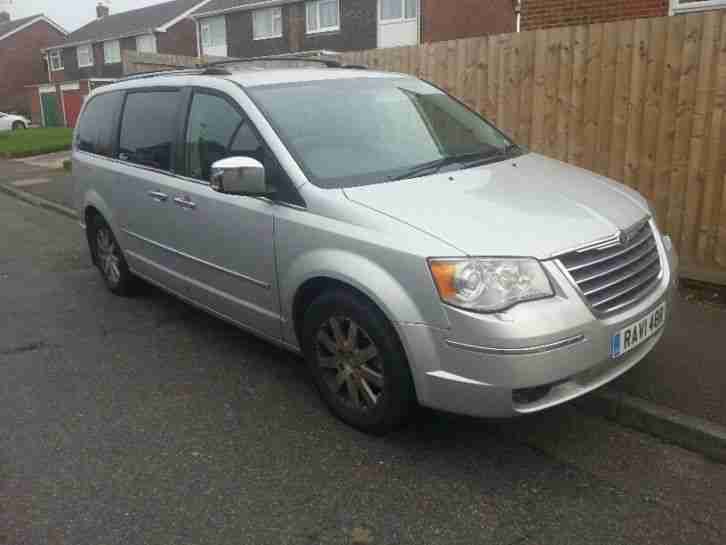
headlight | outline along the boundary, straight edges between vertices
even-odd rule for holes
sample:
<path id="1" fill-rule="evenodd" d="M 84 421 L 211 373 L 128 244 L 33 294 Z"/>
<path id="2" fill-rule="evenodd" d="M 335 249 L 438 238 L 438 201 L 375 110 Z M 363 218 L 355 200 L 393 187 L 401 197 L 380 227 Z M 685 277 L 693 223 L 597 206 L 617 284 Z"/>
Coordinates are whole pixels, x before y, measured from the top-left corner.
<path id="1" fill-rule="evenodd" d="M 452 305 L 473 311 L 488 312 L 501 311 L 519 302 L 550 297 L 555 295 L 548 278 L 539 262 L 535 259 L 515 258 L 508 259 L 498 258 L 479 258 L 477 259 L 430 259 L 429 266 L 435 283 L 443 301 Z"/>

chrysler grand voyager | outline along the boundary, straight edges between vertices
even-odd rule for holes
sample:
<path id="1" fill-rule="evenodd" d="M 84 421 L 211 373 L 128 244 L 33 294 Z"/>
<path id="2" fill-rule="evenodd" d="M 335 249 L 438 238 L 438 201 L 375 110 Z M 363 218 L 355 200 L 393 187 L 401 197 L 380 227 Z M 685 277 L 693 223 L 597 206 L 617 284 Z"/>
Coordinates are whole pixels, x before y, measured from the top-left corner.
<path id="1" fill-rule="evenodd" d="M 406 75 L 330 67 L 235 70 L 219 67 L 135 77 L 97 89 L 85 104 L 74 138 L 73 163 L 76 202 L 94 260 L 111 292 L 127 295 L 141 278 L 221 318 L 304 356 L 319 392 L 334 414 L 355 427 L 380 434 L 404 422 L 415 402 L 437 409 L 483 417 L 507 417 L 536 412 L 575 398 L 610 381 L 638 363 L 658 343 L 671 310 L 670 299 L 677 277 L 677 259 L 670 239 L 660 233 L 651 207 L 636 191 L 601 176 L 522 149 L 475 112 L 431 84 Z"/>

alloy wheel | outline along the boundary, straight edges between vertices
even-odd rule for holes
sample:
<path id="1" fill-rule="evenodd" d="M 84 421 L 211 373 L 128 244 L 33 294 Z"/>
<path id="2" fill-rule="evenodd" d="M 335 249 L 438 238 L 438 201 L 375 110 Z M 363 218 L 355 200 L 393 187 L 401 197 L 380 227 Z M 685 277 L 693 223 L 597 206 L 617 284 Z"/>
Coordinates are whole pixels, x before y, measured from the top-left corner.
<path id="1" fill-rule="evenodd" d="M 336 397 L 345 405 L 360 411 L 369 411 L 378 405 L 384 392 L 385 380 L 383 366 L 378 349 L 366 331 L 350 318 L 339 316 L 333 316 L 319 327 L 315 340 L 317 362 L 322 371 L 325 382 Z"/>
<path id="2" fill-rule="evenodd" d="M 101 227 L 97 230 L 96 237 L 96 244 L 98 263 L 105 277 L 111 285 L 115 285 L 119 283 L 121 276 L 119 249 L 109 229 L 105 227 Z"/>

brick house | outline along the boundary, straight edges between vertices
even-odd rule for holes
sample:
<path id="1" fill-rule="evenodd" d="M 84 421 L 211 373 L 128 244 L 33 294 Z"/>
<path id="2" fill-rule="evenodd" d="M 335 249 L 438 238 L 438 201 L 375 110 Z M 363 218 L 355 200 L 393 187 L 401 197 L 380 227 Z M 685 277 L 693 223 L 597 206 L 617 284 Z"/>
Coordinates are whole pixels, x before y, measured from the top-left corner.
<path id="1" fill-rule="evenodd" d="M 48 75 L 41 53 L 42 49 L 62 42 L 68 33 L 60 26 L 41 14 L 12 21 L 8 12 L 2 11 L 0 15 L 0 111 L 21 113 L 27 115 L 31 112 L 26 86 L 39 81 L 47 81 Z"/>
<path id="2" fill-rule="evenodd" d="M 109 8 L 101 3 L 96 6 L 96 19 L 69 34 L 62 43 L 45 49 L 51 83 L 47 85 L 40 85 L 34 90 L 33 109 L 35 114 L 42 118 L 44 125 L 57 125 L 74 126 L 84 98 L 95 86 L 104 84 L 123 76 L 122 51 L 135 51 L 192 56 L 197 56 L 196 24 L 188 17 L 191 13 L 211 0 L 175 0 L 143 8 L 111 15 Z"/>
<path id="3" fill-rule="evenodd" d="M 199 48 L 203 54 L 212 56 L 253 57 L 305 51 L 324 50 L 347 51 L 416 44 L 423 42 L 446 40 L 477 35 L 511 32 L 515 29 L 514 2 L 509 0 L 395 0 L 213 0 L 192 14 L 198 26 Z"/>
<path id="4" fill-rule="evenodd" d="M 422 42 L 432 42 L 494 34 L 502 34 L 516 32 L 516 17 L 515 8 L 517 0 L 422 0 Z"/>
<path id="5" fill-rule="evenodd" d="M 599 23 L 638 18 L 664 16 L 722 8 L 726 7 L 726 0 L 521 0 L 521 30 Z"/>

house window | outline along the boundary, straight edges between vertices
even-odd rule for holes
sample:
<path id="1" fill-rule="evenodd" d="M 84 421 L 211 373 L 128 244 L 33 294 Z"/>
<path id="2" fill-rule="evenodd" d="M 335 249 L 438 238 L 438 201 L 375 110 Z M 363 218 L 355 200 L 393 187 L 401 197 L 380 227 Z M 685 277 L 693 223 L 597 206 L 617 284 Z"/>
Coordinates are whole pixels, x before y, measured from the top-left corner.
<path id="1" fill-rule="evenodd" d="M 671 11 L 675 14 L 722 8 L 726 8 L 726 0 L 671 0 Z"/>
<path id="2" fill-rule="evenodd" d="M 78 46 L 77 51 L 77 57 L 79 69 L 80 68 L 93 66 L 93 55 L 91 43 L 86 45 Z"/>
<path id="3" fill-rule="evenodd" d="M 104 60 L 105 64 L 112 64 L 121 62 L 120 44 L 119 40 L 114 40 L 110 41 L 103 42 L 104 56 Z"/>
<path id="4" fill-rule="evenodd" d="M 336 31 L 340 29 L 340 13 L 339 0 L 315 0 L 307 3 L 306 8 L 306 21 L 307 33 L 314 33 Z"/>
<path id="5" fill-rule="evenodd" d="M 381 21 L 391 22 L 416 19 L 418 15 L 418 0 L 380 0 L 379 12 Z"/>
<path id="6" fill-rule="evenodd" d="M 282 37 L 282 10 L 280 7 L 253 11 L 253 37 L 255 40 Z"/>
<path id="7" fill-rule="evenodd" d="M 49 60 L 52 71 L 56 71 L 63 70 L 63 64 L 61 50 L 52 50 L 49 54 Z"/>
<path id="8" fill-rule="evenodd" d="M 200 24 L 201 43 L 205 54 L 221 54 L 216 52 L 223 51 L 222 56 L 226 56 L 226 21 L 225 17 L 218 17 L 203 20 Z"/>
<path id="9" fill-rule="evenodd" d="M 143 53 L 157 53 L 157 47 L 156 36 L 152 34 L 147 35 L 136 36 L 136 51 Z"/>

